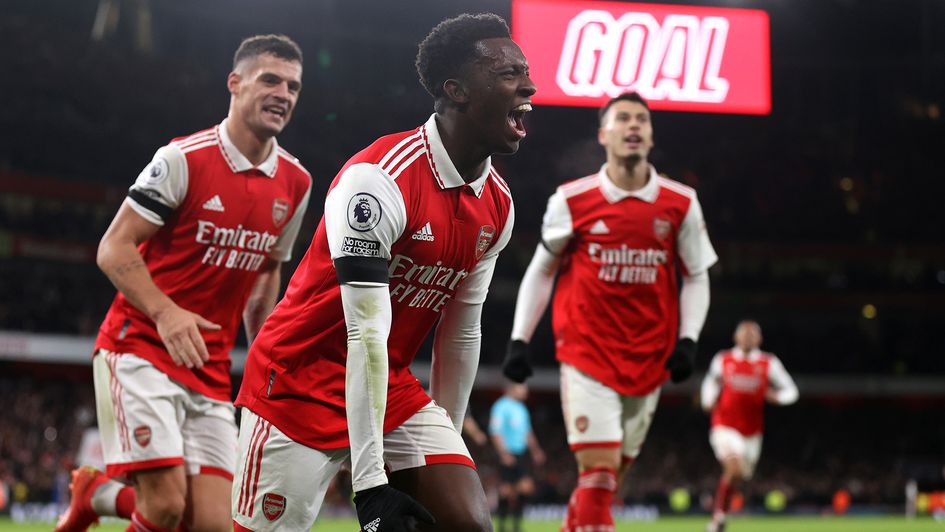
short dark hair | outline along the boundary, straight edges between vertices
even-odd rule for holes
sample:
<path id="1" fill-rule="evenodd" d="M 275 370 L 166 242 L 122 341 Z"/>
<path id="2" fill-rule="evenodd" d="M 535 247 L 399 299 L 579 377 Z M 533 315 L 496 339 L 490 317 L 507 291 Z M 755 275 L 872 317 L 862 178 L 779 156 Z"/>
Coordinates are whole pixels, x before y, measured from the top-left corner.
<path id="1" fill-rule="evenodd" d="M 446 80 L 455 77 L 461 68 L 477 55 L 476 43 L 481 40 L 495 38 L 511 38 L 507 22 L 501 17 L 492 13 L 481 13 L 476 15 L 462 14 L 454 18 L 444 20 L 434 27 L 420 44 L 415 64 L 421 83 L 428 92 L 437 99 L 444 96 L 443 84 Z"/>
<path id="2" fill-rule="evenodd" d="M 238 64 L 244 60 L 256 57 L 263 54 L 270 54 L 285 60 L 292 61 L 296 61 L 301 64 L 303 60 L 302 52 L 299 46 L 292 39 L 285 35 L 268 34 L 266 35 L 258 35 L 246 38 L 241 43 L 234 55 L 233 62 L 233 69 L 235 70 Z"/>
<path id="3" fill-rule="evenodd" d="M 637 92 L 626 92 L 611 99 L 600 108 L 599 113 L 599 122 L 603 120 L 604 117 L 613 105 L 620 101 L 628 101 L 642 104 L 649 112 L 650 108 L 646 100 Z"/>

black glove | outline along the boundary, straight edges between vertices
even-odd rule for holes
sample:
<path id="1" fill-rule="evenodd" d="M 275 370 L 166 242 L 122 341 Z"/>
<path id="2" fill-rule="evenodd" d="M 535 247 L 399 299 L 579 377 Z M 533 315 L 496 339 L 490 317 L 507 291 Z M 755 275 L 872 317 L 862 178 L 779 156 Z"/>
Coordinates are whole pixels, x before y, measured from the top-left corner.
<path id="1" fill-rule="evenodd" d="M 434 525 L 435 520 L 431 513 L 412 497 L 386 484 L 357 492 L 354 498 L 354 502 L 360 526 L 363 532 L 406 532 L 414 529 L 418 521 Z"/>
<path id="2" fill-rule="evenodd" d="M 695 341 L 689 338 L 683 338 L 678 340 L 676 345 L 672 353 L 665 364 L 665 368 L 669 370 L 672 382 L 677 383 L 684 381 L 690 377 L 694 371 L 694 367 L 697 345 Z"/>
<path id="3" fill-rule="evenodd" d="M 534 373 L 528 361 L 528 344 L 520 340 L 510 340 L 507 346 L 506 356 L 502 366 L 503 374 L 510 380 L 518 383 L 522 383 Z"/>

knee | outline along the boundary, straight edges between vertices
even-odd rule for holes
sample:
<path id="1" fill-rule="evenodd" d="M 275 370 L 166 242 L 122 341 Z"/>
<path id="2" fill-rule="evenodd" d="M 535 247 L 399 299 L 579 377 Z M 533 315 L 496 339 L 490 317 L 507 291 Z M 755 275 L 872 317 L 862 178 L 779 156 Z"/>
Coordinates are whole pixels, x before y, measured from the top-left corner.
<path id="1" fill-rule="evenodd" d="M 136 504 L 142 512 L 144 516 L 155 524 L 164 528 L 172 529 L 177 527 L 181 522 L 183 518 L 186 504 L 185 498 L 183 494 L 169 490 L 165 492 L 152 493 L 138 499 Z"/>
<path id="2" fill-rule="evenodd" d="M 456 512 L 451 515 L 445 516 L 438 516 L 438 520 L 432 529 L 439 530 L 446 530 L 460 532 L 493 532 L 491 516 L 488 508 L 479 508 L 473 507 L 464 512 Z"/>

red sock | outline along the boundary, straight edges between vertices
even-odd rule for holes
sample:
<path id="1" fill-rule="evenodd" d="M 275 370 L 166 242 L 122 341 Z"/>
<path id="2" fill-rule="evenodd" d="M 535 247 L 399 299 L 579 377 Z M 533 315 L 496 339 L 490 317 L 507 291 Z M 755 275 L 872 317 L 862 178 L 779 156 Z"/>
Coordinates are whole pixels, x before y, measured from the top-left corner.
<path id="1" fill-rule="evenodd" d="M 573 532 L 575 525 L 574 517 L 576 513 L 577 490 L 575 490 L 570 497 L 564 518 L 561 527 L 560 532 Z"/>
<path id="2" fill-rule="evenodd" d="M 174 531 L 162 528 L 155 525 L 142 516 L 139 511 L 135 510 L 131 516 L 131 522 L 125 532 L 174 532 Z"/>
<path id="3" fill-rule="evenodd" d="M 617 486 L 616 471 L 610 468 L 592 468 L 580 474 L 577 487 L 573 493 L 574 505 L 574 513 L 569 512 L 574 528 L 589 527 L 598 532 L 612 531 L 614 523 L 610 510 L 611 502 Z"/>
<path id="4" fill-rule="evenodd" d="M 119 518 L 131 519 L 133 513 L 135 509 L 135 496 L 134 487 L 128 486 L 120 490 L 116 498 L 116 513 Z"/>
<path id="5" fill-rule="evenodd" d="M 734 486 L 723 478 L 720 478 L 715 499 L 714 509 L 714 513 L 721 513 L 723 515 L 729 511 L 731 505 L 731 501 L 735 490 Z"/>

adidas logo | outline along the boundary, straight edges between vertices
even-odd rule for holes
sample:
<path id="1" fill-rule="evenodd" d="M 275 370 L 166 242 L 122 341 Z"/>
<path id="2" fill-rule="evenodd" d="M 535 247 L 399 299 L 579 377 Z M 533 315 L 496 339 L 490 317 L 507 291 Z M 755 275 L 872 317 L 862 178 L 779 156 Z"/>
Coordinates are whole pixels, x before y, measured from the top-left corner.
<path id="1" fill-rule="evenodd" d="M 590 228 L 589 233 L 596 235 L 602 234 L 609 234 L 610 231 L 608 227 L 601 218 Z"/>
<path id="2" fill-rule="evenodd" d="M 430 222 L 427 222 L 422 228 L 412 235 L 411 239 L 418 240 L 427 241 L 431 241 L 431 242 L 435 240 L 431 227 Z"/>
<path id="3" fill-rule="evenodd" d="M 215 195 L 210 199 L 203 204 L 203 208 L 209 210 L 220 212 L 224 212 L 224 207 L 219 195 Z"/>
<path id="4" fill-rule="evenodd" d="M 380 525 L 381 518 L 377 518 L 366 524 L 363 528 L 363 532 L 376 532 Z"/>

